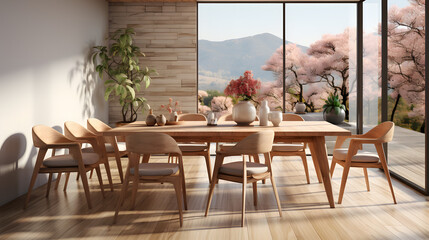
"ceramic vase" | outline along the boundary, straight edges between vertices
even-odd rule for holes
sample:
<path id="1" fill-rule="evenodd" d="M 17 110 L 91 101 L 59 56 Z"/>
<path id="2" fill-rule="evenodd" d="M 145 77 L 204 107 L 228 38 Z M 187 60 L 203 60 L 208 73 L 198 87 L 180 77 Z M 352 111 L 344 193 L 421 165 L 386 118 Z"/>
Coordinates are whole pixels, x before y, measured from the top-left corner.
<path id="1" fill-rule="evenodd" d="M 233 106 L 232 115 L 233 121 L 234 121 L 239 125 L 244 125 L 242 126 L 248 125 L 254 121 L 255 121 L 256 115 L 256 109 L 254 105 L 249 101 L 239 101 L 239 103 L 238 103 Z"/>
<path id="2" fill-rule="evenodd" d="M 259 116 L 260 126 L 267 126 L 268 124 L 268 115 L 270 112 L 270 108 L 268 106 L 268 102 L 267 100 L 263 100 L 260 107 L 259 112 Z"/>
<path id="3" fill-rule="evenodd" d="M 157 116 L 156 118 L 156 122 L 158 126 L 164 126 L 166 124 L 166 120 L 165 116 L 161 114 L 162 115 Z"/>
<path id="4" fill-rule="evenodd" d="M 171 122 L 177 122 L 178 119 L 178 115 L 176 111 L 172 111 L 170 114 L 169 119 L 168 121 Z"/>
<path id="5" fill-rule="evenodd" d="M 278 127 L 282 121 L 283 119 L 283 113 L 280 111 L 274 111 L 269 113 L 269 119 L 272 123 L 274 127 Z"/>
<path id="6" fill-rule="evenodd" d="M 306 108 L 306 107 L 305 103 L 301 102 L 297 102 L 295 106 L 295 112 L 298 113 L 304 113 Z"/>
<path id="7" fill-rule="evenodd" d="M 333 124 L 339 124 L 343 122 L 345 118 L 345 111 L 342 109 L 340 109 L 340 113 L 338 114 L 336 114 L 334 109 L 332 109 L 328 114 L 325 110 L 323 113 L 323 116 L 324 120 L 329 122 Z"/>
<path id="8" fill-rule="evenodd" d="M 149 115 L 147 116 L 146 121 L 145 120 L 147 126 L 154 126 L 156 123 L 156 117 L 157 116 L 153 115 L 153 111 L 151 108 L 149 111 Z"/>

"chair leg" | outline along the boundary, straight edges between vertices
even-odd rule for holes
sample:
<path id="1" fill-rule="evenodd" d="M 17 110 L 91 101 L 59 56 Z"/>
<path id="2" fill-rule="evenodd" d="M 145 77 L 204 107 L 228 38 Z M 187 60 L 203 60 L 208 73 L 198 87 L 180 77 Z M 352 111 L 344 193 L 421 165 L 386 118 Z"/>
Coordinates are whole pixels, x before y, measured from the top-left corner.
<path id="1" fill-rule="evenodd" d="M 63 189 L 64 193 L 66 191 L 69 179 L 70 175 L 70 172 L 67 172 L 66 177 L 66 178 Z"/>
<path id="2" fill-rule="evenodd" d="M 205 214 L 206 217 L 208 214 L 212 199 L 214 191 L 215 185 L 217 184 L 218 180 L 218 175 L 219 169 L 222 164 L 222 162 L 220 158 L 223 158 L 223 156 L 219 156 L 217 155 L 216 157 L 215 164 L 212 181 L 210 187 L 207 203 Z"/>
<path id="3" fill-rule="evenodd" d="M 24 203 L 24 208 L 25 210 L 27 206 L 30 199 L 30 196 L 36 180 L 37 178 L 40 167 L 42 164 L 44 158 L 47 151 L 47 149 L 39 149 L 38 155 L 37 158 L 33 172 L 29 187 L 27 194 L 26 199 Z"/>
<path id="4" fill-rule="evenodd" d="M 122 205 L 124 201 L 128 186 L 129 182 L 130 168 L 130 162 L 127 167 L 127 168 L 123 185 L 122 186 L 121 192 L 116 206 L 115 213 L 113 221 L 113 223 L 116 223 L 118 215 L 120 208 Z"/>
<path id="5" fill-rule="evenodd" d="M 52 177 L 53 173 L 49 173 L 49 176 L 47 185 L 46 198 L 50 197 L 49 196 L 51 185 L 52 181 Z"/>
<path id="6" fill-rule="evenodd" d="M 175 181 L 173 182 L 173 186 L 174 186 L 177 199 L 179 214 L 180 227 L 182 227 L 183 223 L 183 219 L 182 202 L 182 186 L 181 188 L 182 182 L 180 177 L 179 180 L 180 181 Z"/>
<path id="7" fill-rule="evenodd" d="M 340 191 L 338 200 L 338 204 L 341 204 L 342 202 L 343 197 L 345 189 L 346 183 L 348 176 L 348 175 L 350 168 L 350 163 L 347 163 L 347 161 L 344 167 L 341 183 Z"/>
<path id="8" fill-rule="evenodd" d="M 210 184 L 212 180 L 212 176 L 211 172 L 212 174 L 211 164 L 210 153 L 208 150 L 207 153 L 204 157 L 205 157 L 206 165 L 209 181 Z"/>
<path id="9" fill-rule="evenodd" d="M 76 177 L 76 181 L 78 181 L 80 176 L 80 173 L 78 172 Z"/>
<path id="10" fill-rule="evenodd" d="M 243 177 L 242 194 L 242 213 L 241 224 L 242 228 L 244 226 L 245 218 L 245 207 L 246 195 L 247 179 L 247 175 L 245 171 Z"/>
<path id="11" fill-rule="evenodd" d="M 370 191 L 370 188 L 368 175 L 367 168 L 363 168 L 363 172 L 364 172 L 365 179 L 367 190 L 368 191 Z"/>
<path id="12" fill-rule="evenodd" d="M 116 161 L 119 174 L 121 184 L 122 182 L 123 184 L 123 172 L 121 160 L 120 156 L 118 152 L 115 152 L 115 157 Z"/>
<path id="13" fill-rule="evenodd" d="M 85 195 L 87 200 L 88 208 L 91 209 L 92 207 L 90 196 L 89 188 L 88 183 L 87 177 L 85 173 L 84 169 L 79 169 L 81 177 L 79 178 L 81 178 L 84 189 Z"/>
<path id="14" fill-rule="evenodd" d="M 257 182 L 253 182 L 252 184 L 253 192 L 253 198 L 254 206 L 257 206 L 258 199 L 257 192 Z"/>
<path id="15" fill-rule="evenodd" d="M 387 164 L 384 151 L 382 145 L 380 144 L 376 144 L 376 146 L 377 152 L 380 158 L 380 163 L 381 161 L 382 166 L 388 182 L 391 192 L 394 203 L 395 204 L 397 204 L 396 198 L 394 193 L 393 186 L 391 180 L 390 173 Z"/>
<path id="16" fill-rule="evenodd" d="M 177 157 L 180 164 L 179 164 L 181 175 L 182 193 L 183 191 L 184 205 L 186 211 L 188 208 L 187 203 L 186 186 L 185 175 L 183 165 L 183 160 L 182 156 L 179 156 Z"/>
<path id="17" fill-rule="evenodd" d="M 93 168 L 90 172 L 89 179 L 92 179 L 93 174 L 93 170 L 94 170 Z"/>
<path id="18" fill-rule="evenodd" d="M 96 168 L 97 177 L 99 182 L 100 187 L 103 198 L 105 198 L 104 188 L 103 186 L 102 177 L 99 165 Z"/>
<path id="19" fill-rule="evenodd" d="M 330 169 L 330 173 L 332 179 L 333 175 L 337 161 L 333 156 L 332 159 L 331 165 Z"/>
<path id="20" fill-rule="evenodd" d="M 62 176 L 62 172 L 59 172 L 57 175 L 57 177 L 55 185 L 54 190 L 57 190 Z"/>
<path id="21" fill-rule="evenodd" d="M 114 191 L 112 179 L 111 175 L 110 166 L 107 156 L 106 156 L 104 160 L 105 169 L 107 174 L 108 179 L 110 187 L 112 192 Z"/>
<path id="22" fill-rule="evenodd" d="M 306 155 L 304 150 L 304 153 L 300 155 L 302 159 L 303 164 L 306 176 L 307 184 L 310 184 L 309 172 L 308 167 Z"/>

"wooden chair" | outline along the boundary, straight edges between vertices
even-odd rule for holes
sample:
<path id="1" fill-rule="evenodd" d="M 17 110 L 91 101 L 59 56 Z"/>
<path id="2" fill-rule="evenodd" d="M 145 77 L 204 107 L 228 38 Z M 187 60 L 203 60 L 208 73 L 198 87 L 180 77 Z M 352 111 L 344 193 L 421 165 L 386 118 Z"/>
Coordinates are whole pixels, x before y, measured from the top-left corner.
<path id="1" fill-rule="evenodd" d="M 336 164 L 338 164 L 344 167 L 344 169 L 342 177 L 338 203 L 341 204 L 350 167 L 358 167 L 363 168 L 367 190 L 370 191 L 369 181 L 368 177 L 367 168 L 383 168 L 385 174 L 390 188 L 394 203 L 397 204 L 389 172 L 383 147 L 383 143 L 391 142 L 394 132 L 394 122 L 383 122 L 366 133 L 362 135 L 342 136 L 337 137 L 337 140 L 334 148 L 332 161 L 330 171 L 332 177 Z M 376 147 L 377 154 L 359 151 L 362 147 L 363 144 L 372 144 Z M 348 149 L 346 148 L 341 148 L 344 142 L 347 138 L 351 138 Z"/>
<path id="2" fill-rule="evenodd" d="M 175 189 L 179 211 L 180 227 L 183 223 L 182 204 L 182 197 L 184 200 L 184 205 L 186 210 L 187 208 L 186 189 L 182 157 L 182 153 L 175 140 L 169 135 L 161 133 L 138 133 L 126 137 L 126 141 L 129 159 L 129 163 L 126 170 L 125 179 L 122 189 L 119 201 L 118 201 L 114 217 L 114 222 L 116 222 L 120 207 L 123 203 L 129 182 L 131 178 L 133 182 L 132 199 L 132 208 L 134 208 L 138 186 L 138 182 L 151 182 L 160 183 L 169 182 L 173 184 Z M 168 154 L 178 157 L 178 164 L 170 163 L 139 163 L 139 159 L 143 154 L 143 159 L 144 157 L 153 154 Z M 137 167 L 139 171 L 135 171 Z"/>
<path id="3" fill-rule="evenodd" d="M 210 188 L 205 215 L 207 217 L 210 206 L 215 186 L 219 179 L 240 183 L 242 183 L 242 213 L 241 226 L 244 226 L 245 212 L 245 192 L 247 183 L 253 183 L 253 197 L 254 205 L 257 206 L 257 181 L 270 178 L 277 203 L 277 205 L 280 216 L 282 216 L 281 207 L 272 171 L 270 154 L 274 138 L 274 131 L 262 131 L 253 134 L 245 138 L 239 142 L 232 148 L 225 151 L 218 151 L 216 155 L 216 160 L 214 170 L 213 179 Z M 258 154 L 264 154 L 265 164 L 249 162 L 246 162 L 243 155 L 256 155 Z M 223 164 L 224 158 L 231 156 L 239 156 L 243 156 L 242 161 L 237 161 L 229 163 Z"/>
<path id="4" fill-rule="evenodd" d="M 304 168 L 305 173 L 307 182 L 309 185 L 310 181 L 309 174 L 306 155 L 305 149 L 307 148 L 307 143 L 274 143 L 273 148 L 271 152 L 271 159 L 272 159 L 276 156 L 297 156 L 301 157 Z M 283 114 L 283 121 L 304 121 L 304 120 L 301 116 L 294 114 Z"/>
<path id="5" fill-rule="evenodd" d="M 207 143 L 179 143 L 178 145 L 182 153 L 182 156 L 202 156 L 205 158 L 207 171 L 209 182 L 213 181 L 212 180 L 211 160 L 210 157 L 210 144 L 209 142 Z M 205 116 L 201 114 L 182 114 L 178 116 L 178 121 L 204 121 L 206 122 L 207 120 Z M 171 158 L 172 161 L 172 157 L 169 157 L 169 163 Z"/>
<path id="6" fill-rule="evenodd" d="M 123 183 L 123 171 L 121 161 L 121 157 L 125 156 L 127 154 L 126 149 L 125 142 L 117 142 L 116 138 L 113 136 L 104 136 L 103 139 L 104 139 L 106 152 L 105 153 L 107 157 L 115 157 L 120 178 L 121 183 Z M 98 119 L 94 118 L 89 118 L 87 121 L 87 128 L 98 136 L 102 136 L 102 133 L 111 129 L 113 129 L 112 128 L 103 122 Z"/>
<path id="7" fill-rule="evenodd" d="M 104 192 L 100 168 L 99 169 L 100 159 L 97 153 L 82 153 L 80 144 L 66 137 L 52 128 L 42 125 L 37 125 L 32 128 L 32 137 L 34 146 L 39 149 L 36 162 L 24 205 L 24 208 L 26 208 L 30 199 L 31 192 L 34 186 L 37 177 L 39 173 L 45 173 L 49 174 L 46 197 L 48 197 L 53 173 L 70 172 L 76 172 L 80 173 L 88 206 L 90 209 L 92 208 L 88 183 L 86 172 L 87 172 L 95 168 L 97 173 L 102 195 L 104 196 Z M 45 155 L 49 149 L 55 150 L 64 148 L 69 149 L 69 154 L 53 156 L 45 159 Z M 97 147 L 95 143 L 94 147 Z"/>
<path id="8" fill-rule="evenodd" d="M 92 146 L 84 148 L 81 151 L 84 153 L 97 153 L 100 158 L 102 163 L 104 163 L 111 191 L 113 191 L 113 186 L 109 162 L 106 155 L 105 156 L 106 151 L 103 139 L 74 121 L 68 121 L 64 123 L 64 128 L 65 136 L 72 140 L 77 142 L 81 144 L 88 143 Z M 67 178 L 69 178 L 69 172 Z"/>

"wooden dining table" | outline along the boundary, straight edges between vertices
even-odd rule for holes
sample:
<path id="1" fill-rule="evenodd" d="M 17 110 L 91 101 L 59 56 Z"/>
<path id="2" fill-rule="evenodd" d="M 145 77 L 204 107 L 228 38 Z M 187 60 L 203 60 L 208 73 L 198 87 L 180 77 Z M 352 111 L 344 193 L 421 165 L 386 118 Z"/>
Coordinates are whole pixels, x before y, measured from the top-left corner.
<path id="1" fill-rule="evenodd" d="M 325 136 L 346 136 L 351 135 L 350 131 L 332 124 L 325 121 L 285 121 L 281 123 L 279 127 L 267 126 L 258 126 L 259 122 L 255 122 L 248 126 L 237 126 L 235 122 L 222 122 L 215 126 L 207 126 L 206 122 L 194 121 L 179 122 L 174 125 L 156 126 L 147 126 L 144 121 L 137 121 L 126 125 L 112 129 L 103 133 L 104 136 L 124 136 L 141 132 L 151 132 L 164 133 L 169 135 L 179 142 L 237 142 L 246 137 L 259 131 L 272 130 L 275 132 L 275 137 L 274 142 L 307 142 L 310 149 L 314 165 L 318 176 L 319 182 L 323 182 L 326 194 L 331 208 L 335 207 L 329 171 L 328 159 L 325 144 Z"/>

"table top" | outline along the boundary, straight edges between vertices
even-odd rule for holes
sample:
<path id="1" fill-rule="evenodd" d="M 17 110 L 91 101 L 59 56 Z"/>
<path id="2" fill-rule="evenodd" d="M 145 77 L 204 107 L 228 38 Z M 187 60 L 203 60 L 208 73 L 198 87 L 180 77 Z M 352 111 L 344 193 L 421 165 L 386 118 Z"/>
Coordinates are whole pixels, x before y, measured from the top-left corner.
<path id="1" fill-rule="evenodd" d="M 147 126 L 144 121 L 138 121 L 107 131 L 102 134 L 105 136 L 114 136 L 127 135 L 140 132 L 159 132 L 168 134 L 174 137 L 219 137 L 223 138 L 234 137 L 244 137 L 259 131 L 270 130 L 274 131 L 276 137 L 303 137 L 326 136 L 346 136 L 351 135 L 350 131 L 325 121 L 283 121 L 279 127 L 267 126 L 258 126 L 259 122 L 255 122 L 248 126 L 237 126 L 235 122 L 229 121 L 222 122 L 215 126 L 207 126 L 206 121 L 187 121 L 182 122 L 178 125 L 152 126 Z"/>

